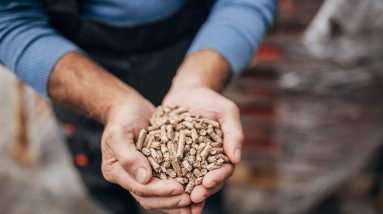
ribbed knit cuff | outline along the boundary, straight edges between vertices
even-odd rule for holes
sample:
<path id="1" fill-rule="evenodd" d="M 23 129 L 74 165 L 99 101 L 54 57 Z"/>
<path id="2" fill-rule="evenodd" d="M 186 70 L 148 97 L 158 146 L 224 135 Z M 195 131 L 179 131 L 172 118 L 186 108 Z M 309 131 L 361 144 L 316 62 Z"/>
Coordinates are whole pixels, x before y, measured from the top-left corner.
<path id="1" fill-rule="evenodd" d="M 231 69 L 234 75 L 238 74 L 244 67 L 248 63 L 253 52 L 252 46 L 246 42 L 243 38 L 237 31 L 225 28 L 215 29 L 204 28 L 202 33 L 198 34 L 187 54 L 206 49 L 214 50 L 227 60 L 231 67 Z"/>
<path id="2" fill-rule="evenodd" d="M 49 97 L 48 96 L 47 88 L 49 79 L 54 67 L 60 58 L 70 51 L 78 51 L 79 49 L 73 43 L 66 39 L 58 35 L 53 34 L 51 35 L 45 35 L 36 39 L 30 45 L 24 52 L 20 57 L 15 70 L 17 76 L 26 83 L 33 87 L 39 93 L 45 97 Z"/>
<path id="3" fill-rule="evenodd" d="M 265 31 L 264 27 L 265 23 L 264 24 L 260 18 L 258 21 L 260 23 L 254 23 L 254 26 L 260 26 L 259 35 L 258 33 L 257 38 L 252 38 L 257 41 L 253 44 L 250 43 L 248 38 L 239 31 L 231 27 L 230 25 L 226 26 L 224 25 L 211 27 L 210 28 L 208 24 L 203 27 L 193 42 L 187 54 L 201 50 L 206 49 L 210 49 L 215 51 L 221 55 L 227 60 L 231 67 L 234 76 L 238 75 L 245 67 L 249 63 L 259 44 L 264 36 Z"/>

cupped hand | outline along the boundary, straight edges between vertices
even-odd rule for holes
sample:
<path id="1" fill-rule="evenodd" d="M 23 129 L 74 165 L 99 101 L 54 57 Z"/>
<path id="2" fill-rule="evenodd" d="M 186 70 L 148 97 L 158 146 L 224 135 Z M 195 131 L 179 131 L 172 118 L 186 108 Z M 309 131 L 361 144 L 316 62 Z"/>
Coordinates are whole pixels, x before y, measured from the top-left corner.
<path id="1" fill-rule="evenodd" d="M 222 186 L 225 180 L 232 175 L 235 165 L 239 163 L 241 159 L 241 150 L 244 137 L 240 121 L 240 115 L 238 107 L 234 103 L 215 91 L 207 87 L 199 86 L 186 86 L 184 87 L 172 88 L 163 101 L 163 105 L 172 106 L 182 106 L 188 108 L 191 112 L 199 114 L 205 117 L 219 121 L 224 135 L 224 150 L 226 154 L 231 160 L 231 164 L 225 164 L 220 168 L 212 171 L 206 174 L 201 185 L 196 186 L 190 194 L 193 203 L 191 206 L 193 213 L 201 213 L 205 199 L 219 190 Z"/>
<path id="2" fill-rule="evenodd" d="M 152 177 L 152 172 L 151 167 L 146 157 L 137 150 L 135 146 L 135 138 L 141 129 L 147 127 L 148 121 L 155 109 L 150 102 L 141 97 L 130 97 L 121 102 L 110 110 L 103 135 L 101 144 L 102 154 L 102 171 L 104 178 L 108 181 L 119 185 L 128 190 L 143 208 L 153 210 L 161 210 L 167 212 L 190 213 L 190 209 L 188 205 L 191 203 L 190 196 L 183 191 L 183 187 L 177 182 L 173 180 L 162 180 Z"/>

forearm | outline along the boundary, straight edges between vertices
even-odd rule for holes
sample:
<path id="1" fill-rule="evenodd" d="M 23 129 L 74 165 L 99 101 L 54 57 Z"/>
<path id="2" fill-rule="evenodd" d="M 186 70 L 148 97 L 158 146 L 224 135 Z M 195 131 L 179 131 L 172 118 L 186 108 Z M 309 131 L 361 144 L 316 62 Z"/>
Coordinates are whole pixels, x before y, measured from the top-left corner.
<path id="1" fill-rule="evenodd" d="M 112 108 L 120 104 L 126 100 L 132 101 L 136 98 L 141 96 L 136 91 L 109 73 L 100 66 L 93 62 L 85 56 L 76 52 L 70 52 L 60 59 L 54 68 L 48 83 L 48 91 L 50 98 L 57 102 L 68 106 L 76 111 L 82 112 L 103 122 L 106 122 Z"/>
<path id="2" fill-rule="evenodd" d="M 179 88 L 184 88 L 187 86 L 195 87 L 198 86 L 207 87 L 212 89 L 218 91 L 222 90 L 228 81 L 230 77 L 230 66 L 228 62 L 219 54 L 215 51 L 206 49 L 195 52 L 187 56 L 182 64 L 178 70 L 176 75 L 173 80 L 172 89 Z"/>

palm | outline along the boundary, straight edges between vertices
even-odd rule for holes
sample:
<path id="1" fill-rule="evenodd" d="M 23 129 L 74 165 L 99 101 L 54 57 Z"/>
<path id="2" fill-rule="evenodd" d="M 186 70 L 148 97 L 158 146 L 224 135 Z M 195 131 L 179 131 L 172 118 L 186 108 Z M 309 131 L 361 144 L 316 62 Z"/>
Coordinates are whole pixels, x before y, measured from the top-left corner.
<path id="1" fill-rule="evenodd" d="M 221 124 L 224 135 L 224 148 L 226 153 L 233 163 L 238 163 L 240 158 L 235 152 L 240 149 L 243 139 L 242 129 L 240 124 L 239 113 L 238 109 L 235 104 L 218 93 L 208 88 L 200 87 L 197 88 L 172 91 L 166 96 L 163 102 L 163 105 L 174 106 L 184 106 L 194 113 L 196 113 L 211 119 L 218 120 Z M 202 184 L 194 188 L 191 194 L 192 201 L 196 203 L 200 203 L 210 195 L 219 190 L 224 182 L 232 173 L 234 169 L 234 164 L 226 164 L 221 168 L 210 172 L 205 176 Z"/>

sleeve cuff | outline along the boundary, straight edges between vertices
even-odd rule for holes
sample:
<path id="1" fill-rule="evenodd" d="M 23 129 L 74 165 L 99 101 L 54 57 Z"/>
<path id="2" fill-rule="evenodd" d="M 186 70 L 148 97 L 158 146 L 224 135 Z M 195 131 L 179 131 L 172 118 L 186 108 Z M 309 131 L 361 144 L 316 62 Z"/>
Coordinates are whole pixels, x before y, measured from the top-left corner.
<path id="1" fill-rule="evenodd" d="M 189 50 L 188 49 L 188 54 L 205 49 L 214 50 L 226 59 L 230 65 L 233 75 L 236 76 L 240 73 L 249 62 L 254 52 L 252 45 L 248 43 L 238 31 L 233 29 L 228 26 L 223 26 L 218 29 L 214 28 L 209 29 L 206 25 L 202 30 L 197 36 L 193 42 Z"/>
<path id="2" fill-rule="evenodd" d="M 70 51 L 79 51 L 78 47 L 66 39 L 58 35 L 53 34 L 51 35 L 45 35 L 38 38 L 30 44 L 30 45 L 19 58 L 16 69 L 16 75 L 23 81 L 31 86 L 41 94 L 45 97 L 48 97 L 48 93 L 47 88 L 49 79 L 54 67 L 60 58 Z"/>

